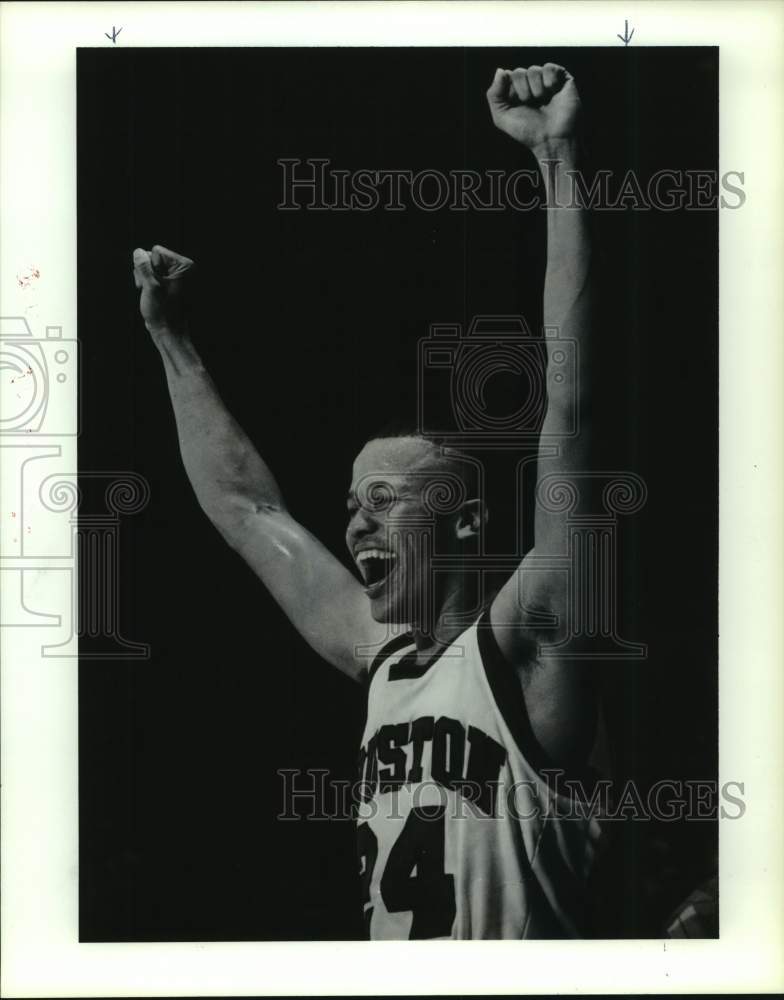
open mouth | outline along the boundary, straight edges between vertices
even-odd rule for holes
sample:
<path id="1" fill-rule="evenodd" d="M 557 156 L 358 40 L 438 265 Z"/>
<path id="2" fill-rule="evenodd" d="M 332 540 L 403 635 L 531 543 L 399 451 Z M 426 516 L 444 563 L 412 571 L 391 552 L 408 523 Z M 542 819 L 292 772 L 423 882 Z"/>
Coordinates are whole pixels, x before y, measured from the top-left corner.
<path id="1" fill-rule="evenodd" d="M 366 549 L 356 554 L 356 561 L 363 579 L 367 593 L 376 592 L 391 574 L 395 566 L 397 559 L 396 555 L 390 551 L 379 549 Z"/>

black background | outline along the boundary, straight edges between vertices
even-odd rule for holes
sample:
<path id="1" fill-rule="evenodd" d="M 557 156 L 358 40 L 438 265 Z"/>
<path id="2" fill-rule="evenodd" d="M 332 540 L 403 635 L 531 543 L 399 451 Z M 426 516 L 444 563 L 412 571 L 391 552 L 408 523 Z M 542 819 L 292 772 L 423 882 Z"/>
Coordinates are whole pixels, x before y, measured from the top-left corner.
<path id="1" fill-rule="evenodd" d="M 196 259 L 199 274 L 192 287 L 194 338 L 227 403 L 274 469 L 293 513 L 342 557 L 350 461 L 364 438 L 393 412 L 409 411 L 416 385 L 416 345 L 432 322 L 468 322 L 475 313 L 523 313 L 534 331 L 540 326 L 544 249 L 544 212 L 282 212 L 281 157 L 328 157 L 335 169 L 512 169 L 534 166 L 527 153 L 491 125 L 484 94 L 495 68 L 553 61 L 565 64 L 577 79 L 585 107 L 587 166 L 647 177 L 656 170 L 718 168 L 718 53 L 716 49 L 187 49 L 78 51 L 78 331 L 82 347 L 80 471 L 133 470 L 150 481 L 151 503 L 121 524 L 121 630 L 127 638 L 151 644 L 149 661 L 83 661 L 80 670 L 80 921 L 82 941 L 349 938 L 361 935 L 351 822 L 281 822 L 280 768 L 328 768 L 333 778 L 351 779 L 363 718 L 362 692 L 315 656 L 199 511 L 182 468 L 162 368 L 139 318 L 130 262 L 133 247 L 162 243 Z M 625 637 L 649 643 L 649 658 L 605 668 L 606 707 L 618 778 L 691 780 L 717 777 L 717 211 L 594 212 L 602 295 L 597 331 L 599 414 L 604 468 L 633 469 L 649 484 L 647 508 L 623 529 Z M 634 823 L 622 832 L 601 886 L 597 933 L 624 936 L 658 935 L 665 914 L 712 869 L 715 823 Z"/>

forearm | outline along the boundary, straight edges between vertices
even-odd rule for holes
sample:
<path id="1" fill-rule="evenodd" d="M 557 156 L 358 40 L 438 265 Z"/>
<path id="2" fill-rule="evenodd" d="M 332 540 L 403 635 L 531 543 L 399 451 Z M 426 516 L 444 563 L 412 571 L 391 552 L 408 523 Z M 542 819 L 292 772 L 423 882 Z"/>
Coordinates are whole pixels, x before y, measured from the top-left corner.
<path id="1" fill-rule="evenodd" d="M 577 341 L 574 381 L 567 376 L 561 382 L 548 378 L 548 403 L 551 408 L 578 405 L 584 410 L 590 397 L 591 346 L 590 341 L 593 300 L 593 265 L 588 214 L 585 209 L 565 207 L 570 202 L 567 172 L 578 170 L 579 163 L 576 139 L 545 142 L 533 150 L 543 175 L 547 200 L 547 258 L 544 289 L 544 326 L 557 329 L 559 339 Z M 558 339 L 547 337 L 548 367 L 553 366 L 553 354 L 559 350 Z"/>
<path id="2" fill-rule="evenodd" d="M 247 436 L 225 407 L 187 332 L 161 328 L 150 334 L 162 358 L 175 416 L 182 458 L 188 476 L 201 507 L 230 544 L 235 544 L 248 517 L 266 510 L 272 512 L 284 509 L 283 499 L 275 479 Z"/>

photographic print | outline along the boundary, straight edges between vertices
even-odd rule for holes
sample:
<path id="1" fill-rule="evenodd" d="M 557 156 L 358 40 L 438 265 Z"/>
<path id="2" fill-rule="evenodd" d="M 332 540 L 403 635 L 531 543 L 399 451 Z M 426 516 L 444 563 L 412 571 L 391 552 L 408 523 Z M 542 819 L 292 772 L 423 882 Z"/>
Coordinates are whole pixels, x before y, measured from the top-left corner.
<path id="1" fill-rule="evenodd" d="M 2 773 L 2 993 L 13 996 L 559 993 L 773 988 L 781 982 L 780 803 L 771 792 L 782 760 L 780 644 L 780 295 L 779 152 L 770 144 L 781 112 L 780 13 L 772 4 L 641 4 L 633 12 L 602 4 L 282 4 L 0 5 L 0 245 Z"/>
<path id="2" fill-rule="evenodd" d="M 717 811 L 727 805 L 717 784 L 717 215 L 743 204 L 741 179 L 718 174 L 718 49 L 229 49 L 81 50 L 77 55 L 79 327 L 84 357 L 80 465 L 100 507 L 107 485 L 91 468 L 129 469 L 127 514 L 119 518 L 115 549 L 116 614 L 83 635 L 80 683 L 81 932 L 84 941 L 715 936 L 718 932 Z M 91 561 L 82 565 L 83 608 L 99 610 Z"/>

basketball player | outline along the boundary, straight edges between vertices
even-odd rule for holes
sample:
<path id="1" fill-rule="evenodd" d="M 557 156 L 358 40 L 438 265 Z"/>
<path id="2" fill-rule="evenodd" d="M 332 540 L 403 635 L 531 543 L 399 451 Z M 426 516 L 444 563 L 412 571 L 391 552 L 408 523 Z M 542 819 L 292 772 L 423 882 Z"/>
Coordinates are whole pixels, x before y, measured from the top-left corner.
<path id="1" fill-rule="evenodd" d="M 348 499 L 347 544 L 362 582 L 290 515 L 273 474 L 224 406 L 191 341 L 179 310 L 182 279 L 193 262 L 160 246 L 134 250 L 134 273 L 144 322 L 162 358 L 175 415 L 183 461 L 199 503 L 229 545 L 247 561 L 309 644 L 327 661 L 368 688 L 367 720 L 360 755 L 359 850 L 366 926 L 370 938 L 516 938 L 582 936 L 586 881 L 599 831 L 595 817 L 563 816 L 563 793 L 552 772 L 584 767 L 596 733 L 596 707 L 588 668 L 546 652 L 559 631 L 541 623 L 566 621 L 567 581 L 562 571 L 546 571 L 547 559 L 566 552 L 566 513 L 537 504 L 533 546 L 510 579 L 478 609 L 459 560 L 473 551 L 489 513 L 457 458 L 415 431 L 371 438 L 356 457 Z M 549 207 L 544 322 L 580 344 L 575 384 L 548 378 L 547 412 L 541 433 L 551 445 L 540 449 L 537 478 L 590 468 L 586 415 L 592 280 L 591 255 L 584 211 Z M 575 81 L 563 67 L 549 64 L 496 72 L 487 96 L 494 124 L 537 157 L 548 193 L 576 164 L 580 101 Z M 443 481 L 462 483 L 464 494 L 456 510 L 438 513 L 428 486 Z M 581 435 L 567 437 L 575 404 L 580 408 Z M 433 573 L 437 556 L 452 555 L 451 569 Z"/>

